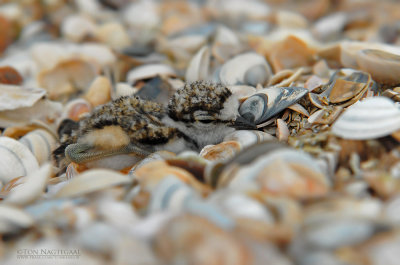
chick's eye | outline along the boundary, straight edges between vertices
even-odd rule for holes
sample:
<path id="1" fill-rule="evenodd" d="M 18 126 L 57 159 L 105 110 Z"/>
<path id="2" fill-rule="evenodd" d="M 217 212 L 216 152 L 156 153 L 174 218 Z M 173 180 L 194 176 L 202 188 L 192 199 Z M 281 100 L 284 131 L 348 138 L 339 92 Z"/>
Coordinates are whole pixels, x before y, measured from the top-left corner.
<path id="1" fill-rule="evenodd" d="M 199 122 L 204 123 L 206 124 L 211 123 L 214 121 L 210 119 L 206 119 L 204 120 L 199 120 Z"/>

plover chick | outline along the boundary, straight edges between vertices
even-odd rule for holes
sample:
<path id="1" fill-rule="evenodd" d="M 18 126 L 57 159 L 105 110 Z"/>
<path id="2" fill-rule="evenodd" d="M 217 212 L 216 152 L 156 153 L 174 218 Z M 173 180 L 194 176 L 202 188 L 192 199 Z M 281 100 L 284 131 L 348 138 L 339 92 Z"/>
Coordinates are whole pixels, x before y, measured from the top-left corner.
<path id="1" fill-rule="evenodd" d="M 187 150 L 199 151 L 204 145 L 219 143 L 225 135 L 237 129 L 254 129 L 253 125 L 246 122 L 238 113 L 239 101 L 225 86 L 198 81 L 184 86 L 174 94 L 170 100 L 167 109 L 157 103 L 143 100 L 132 96 L 123 97 L 96 108 L 85 118 L 80 121 L 78 125 L 71 127 L 61 138 L 61 146 L 54 152 L 55 156 L 59 161 L 65 149 L 65 157 L 68 161 L 72 161 L 81 164 L 85 164 L 89 167 L 104 167 L 116 169 L 121 169 L 132 165 L 150 153 L 161 150 L 165 150 L 177 153 Z"/>

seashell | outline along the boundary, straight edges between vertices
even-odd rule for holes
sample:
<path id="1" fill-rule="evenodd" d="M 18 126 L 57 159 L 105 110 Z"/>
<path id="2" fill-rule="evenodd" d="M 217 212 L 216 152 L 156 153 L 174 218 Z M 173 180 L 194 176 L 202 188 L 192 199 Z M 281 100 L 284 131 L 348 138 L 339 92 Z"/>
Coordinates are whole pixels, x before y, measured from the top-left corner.
<path id="1" fill-rule="evenodd" d="M 225 141 L 221 143 L 216 145 L 208 145 L 203 148 L 200 152 L 200 156 L 206 159 L 211 161 L 215 161 L 226 160 L 232 158 L 236 153 L 240 151 L 241 147 L 240 143 L 236 141 Z"/>
<path id="2" fill-rule="evenodd" d="M 0 233 L 3 234 L 7 234 L 14 233 L 22 229 L 30 228 L 33 224 L 34 226 L 34 221 L 32 217 L 23 210 L 13 206 L 2 204 L 0 206 Z"/>
<path id="3" fill-rule="evenodd" d="M 370 73 L 373 79 L 378 82 L 390 85 L 400 84 L 400 51 L 396 54 L 381 50 L 370 49 L 366 49 L 358 52 L 356 56 L 357 63 L 362 70 Z"/>
<path id="4" fill-rule="evenodd" d="M 142 28 L 147 30 L 154 28 L 158 26 L 160 22 L 160 16 L 158 13 L 157 6 L 152 2 L 135 2 L 126 7 L 123 13 L 123 19 L 130 27 L 138 29 Z"/>
<path id="5" fill-rule="evenodd" d="M 322 79 L 314 75 L 308 79 L 304 85 L 305 89 L 306 88 L 311 92 L 322 87 L 325 83 Z"/>
<path id="6" fill-rule="evenodd" d="M 2 66 L 4 67 L 0 67 L 0 83 L 3 84 L 16 85 L 20 85 L 23 83 L 23 79 L 22 77 L 17 70 L 10 66 Z"/>
<path id="7" fill-rule="evenodd" d="M 206 178 L 213 185 L 220 187 L 228 187 L 233 189 L 242 191 L 257 190 L 267 194 L 283 194 L 299 198 L 314 197 L 326 194 L 330 186 L 330 182 L 319 167 L 316 164 L 313 158 L 306 153 L 290 149 L 273 141 L 251 146 L 244 150 L 221 168 L 214 169 L 214 173 L 209 167 L 206 172 Z"/>
<path id="8" fill-rule="evenodd" d="M 38 77 L 38 81 L 39 85 L 47 90 L 49 98 L 52 99 L 59 99 L 63 97 L 69 96 L 74 93 L 85 90 L 96 76 L 98 72 L 98 70 L 95 65 L 82 60 L 73 59 L 71 60 L 63 61 L 56 65 L 54 68 L 40 72 Z"/>
<path id="9" fill-rule="evenodd" d="M 286 28 L 294 28 L 298 29 L 303 28 L 307 28 L 308 24 L 308 23 L 307 19 L 300 14 L 294 12 L 283 10 L 281 10 L 277 12 L 276 17 L 276 22 L 279 27 Z"/>
<path id="10" fill-rule="evenodd" d="M 287 38 L 282 41 L 275 44 L 271 51 L 269 56 L 269 60 L 274 71 L 274 72 L 278 72 L 284 69 L 291 69 L 304 66 L 310 66 L 314 64 L 314 57 L 315 51 L 311 48 L 301 39 L 293 35 L 289 35 Z"/>
<path id="11" fill-rule="evenodd" d="M 390 134 L 400 129 L 400 110 L 396 104 L 390 99 L 383 97 L 372 97 L 359 102 L 348 108 L 337 120 L 332 126 L 332 132 L 339 137 L 346 139 L 363 140 L 379 138 Z"/>
<path id="12" fill-rule="evenodd" d="M 0 137 L 0 155 L 1 159 L 0 164 L 1 171 L 0 172 L 0 181 L 7 182 L 16 177 L 23 176 L 27 176 L 29 172 L 36 171 L 39 167 L 37 160 L 27 147 L 21 143 L 11 138 L 7 137 Z"/>
<path id="13" fill-rule="evenodd" d="M 233 58 L 228 61 L 223 65 L 219 74 L 219 78 L 222 84 L 227 85 L 239 85 L 241 84 L 252 85 L 260 83 L 263 85 L 269 80 L 271 73 L 270 67 L 264 57 L 258 54 L 253 52 L 241 54 Z"/>
<path id="14" fill-rule="evenodd" d="M 15 110 L 0 111 L 0 127 L 18 126 L 22 126 L 28 124 L 33 120 L 40 120 L 48 122 L 52 122 L 61 115 L 62 108 L 62 104 L 58 102 L 51 101 L 46 99 L 42 99 L 38 101 L 31 107 L 20 108 Z"/>
<path id="15" fill-rule="evenodd" d="M 369 74 L 363 72 L 359 72 L 351 69 L 343 69 L 335 73 L 331 78 L 325 91 L 319 94 L 311 93 L 309 94 L 309 98 L 312 103 L 317 107 L 322 108 L 330 103 L 335 104 L 345 107 L 353 104 L 359 100 L 363 96 L 367 90 L 372 84 L 372 80 Z"/>
<path id="16" fill-rule="evenodd" d="M 239 108 L 239 112 L 241 116 L 254 123 L 259 124 L 267 120 L 280 112 L 289 106 L 294 104 L 301 98 L 308 93 L 308 89 L 301 87 L 273 87 L 269 88 L 266 88 L 259 91 L 255 94 L 244 101 Z"/>
<path id="17" fill-rule="evenodd" d="M 235 85 L 237 86 L 227 86 L 227 87 L 232 93 L 233 94 L 237 96 L 240 102 L 242 102 L 246 99 L 252 95 L 256 93 L 256 88 L 255 88 L 251 86 L 239 85 Z"/>
<path id="18" fill-rule="evenodd" d="M 37 88 L 29 88 L 20 86 L 0 84 L 0 111 L 13 110 L 26 107 L 30 107 L 39 101 L 39 99 L 43 98 L 46 93 L 45 89 Z"/>
<path id="19" fill-rule="evenodd" d="M 329 125 L 333 123 L 339 116 L 342 112 L 343 111 L 343 107 L 337 106 L 329 106 L 327 107 L 319 110 L 310 115 L 308 119 L 308 122 L 314 124 L 314 123 L 319 124 L 327 124 Z"/>
<path id="20" fill-rule="evenodd" d="M 127 176 L 116 172 L 111 170 L 101 169 L 92 169 L 84 172 L 78 176 L 72 179 L 56 193 L 55 198 L 75 197 L 85 195 L 90 193 L 108 188 L 114 186 L 128 184 L 133 181 Z"/>
<path id="21" fill-rule="evenodd" d="M 41 168 L 34 172 L 30 172 L 24 179 L 25 180 L 22 184 L 15 187 L 9 193 L 4 200 L 4 203 L 7 203 L 21 206 L 29 204 L 33 202 L 39 198 L 43 193 L 46 186 L 48 180 L 52 174 L 52 166 L 48 163 L 41 167 Z"/>
<path id="22" fill-rule="evenodd" d="M 112 51 L 109 47 L 102 44 L 96 43 L 85 43 L 81 45 L 80 45 L 76 52 L 78 57 L 88 61 L 93 62 L 100 67 L 106 67 L 112 65 L 117 61 L 116 57 Z"/>
<path id="23" fill-rule="evenodd" d="M 306 109 L 301 105 L 297 103 L 296 103 L 292 105 L 287 108 L 290 109 L 299 113 L 307 117 L 311 116 L 310 115 Z"/>
<path id="24" fill-rule="evenodd" d="M 349 20 L 349 16 L 347 13 L 343 12 L 337 12 L 330 15 L 324 17 L 319 20 L 315 23 L 313 28 L 312 30 L 313 36 L 315 36 L 318 40 L 325 41 L 333 40 L 338 38 L 340 33 L 342 32 L 345 26 L 348 22 Z"/>
<path id="25" fill-rule="evenodd" d="M 132 172 L 132 173 L 140 184 L 145 190 L 151 190 L 163 179 L 169 175 L 175 176 L 175 177 L 188 184 L 196 190 L 200 192 L 205 194 L 209 192 L 209 187 L 200 182 L 195 178 L 193 174 L 183 168 L 176 166 L 168 164 L 172 162 L 160 161 L 153 161 L 143 165 L 139 168 Z"/>
<path id="26" fill-rule="evenodd" d="M 120 50 L 127 47 L 131 44 L 131 41 L 127 31 L 125 29 L 120 23 L 114 22 L 108 22 L 98 27 L 95 33 L 96 37 L 103 43 L 105 44 L 109 47 L 113 49 Z"/>
<path id="27" fill-rule="evenodd" d="M 239 142 L 242 147 L 243 148 L 259 143 L 263 142 L 267 140 L 272 140 L 276 139 L 276 138 L 269 134 L 261 131 L 255 130 L 239 130 L 225 136 L 223 140 L 224 142 L 229 141 L 234 141 Z"/>
<path id="28" fill-rule="evenodd" d="M 90 19 L 86 16 L 78 15 L 72 15 L 65 18 L 62 22 L 61 27 L 61 31 L 62 35 L 66 37 L 69 40 L 74 42 L 78 42 L 83 41 L 86 37 L 94 35 L 94 34 L 96 30 L 96 24 Z"/>
<path id="29" fill-rule="evenodd" d="M 274 217 L 263 204 L 256 200 L 244 194 L 233 192 L 224 191 L 220 190 L 211 194 L 206 200 L 211 203 L 220 207 L 222 212 L 235 219 L 243 218 L 261 221 L 268 224 L 274 224 Z"/>
<path id="30" fill-rule="evenodd" d="M 140 80 L 147 79 L 154 77 L 158 75 L 163 76 L 174 76 L 176 75 L 174 69 L 167 65 L 161 64 L 147 64 L 149 65 L 145 65 L 137 67 L 133 69 L 127 73 L 127 79 L 126 77 L 127 82 L 134 85 L 134 84 Z"/>
<path id="31" fill-rule="evenodd" d="M 18 141 L 26 146 L 27 146 L 36 158 L 40 166 L 41 165 L 46 162 L 51 160 L 52 151 L 54 150 L 57 144 L 57 140 L 54 135 L 43 129 L 39 129 L 31 132 L 26 135 Z"/>
<path id="32" fill-rule="evenodd" d="M 68 118 L 74 121 L 77 121 L 81 119 L 84 114 L 90 112 L 92 108 L 91 104 L 86 100 L 82 98 L 77 98 L 79 99 L 74 99 L 68 102 L 66 106 L 64 108 L 63 117 Z"/>
<path id="33" fill-rule="evenodd" d="M 233 19 L 237 19 L 238 17 L 242 17 L 251 18 L 255 20 L 262 20 L 266 18 L 271 13 L 271 9 L 266 3 L 254 0 L 247 1 L 246 6 L 239 0 L 224 0 L 213 4 L 216 6 L 210 5 L 210 9 L 211 8 L 215 10 L 219 10 L 220 14 L 218 15 L 223 17 L 226 16 Z"/>
<path id="34" fill-rule="evenodd" d="M 227 264 L 234 265 L 251 264 L 251 258 L 250 254 L 244 245 L 229 232 L 222 229 L 203 218 L 189 215 L 181 215 L 169 221 L 156 236 L 154 244 L 157 256 L 167 263 L 172 264 L 180 262 L 184 263 L 188 263 L 192 262 L 199 265 L 210 264 L 217 260 L 219 264 L 223 265 Z M 201 255 L 196 253 L 204 253 Z"/>
<path id="35" fill-rule="evenodd" d="M 104 104 L 111 100 L 111 94 L 112 90 L 111 85 L 109 79 L 103 76 L 97 76 L 92 82 L 89 87 L 87 93 L 84 95 L 87 100 L 93 107 Z"/>
<path id="36" fill-rule="evenodd" d="M 287 141 L 289 136 L 290 136 L 289 130 L 287 124 L 281 119 L 277 119 L 277 137 L 279 141 Z"/>
<path id="37" fill-rule="evenodd" d="M 191 60 L 188 67 L 186 71 L 186 75 L 185 76 L 186 82 L 192 82 L 200 80 L 207 80 L 209 75 L 210 59 L 210 49 L 206 46 L 205 46 L 201 48 Z"/>

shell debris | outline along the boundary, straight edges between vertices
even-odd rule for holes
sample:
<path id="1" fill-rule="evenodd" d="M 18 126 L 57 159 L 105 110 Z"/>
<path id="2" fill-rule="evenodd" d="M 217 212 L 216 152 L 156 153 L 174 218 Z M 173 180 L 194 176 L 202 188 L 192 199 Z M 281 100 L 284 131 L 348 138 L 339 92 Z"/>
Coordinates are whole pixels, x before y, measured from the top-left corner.
<path id="1" fill-rule="evenodd" d="M 0 6 L 0 235 L 0 264 L 30 263 L 35 264 L 155 264 L 240 265 L 249 264 L 304 265 L 339 264 L 364 265 L 400 265 L 400 17 L 398 1 L 311 0 L 295 1 L 260 0 L 185 0 L 143 1 L 121 0 L 30 1 L 6 0 Z"/>

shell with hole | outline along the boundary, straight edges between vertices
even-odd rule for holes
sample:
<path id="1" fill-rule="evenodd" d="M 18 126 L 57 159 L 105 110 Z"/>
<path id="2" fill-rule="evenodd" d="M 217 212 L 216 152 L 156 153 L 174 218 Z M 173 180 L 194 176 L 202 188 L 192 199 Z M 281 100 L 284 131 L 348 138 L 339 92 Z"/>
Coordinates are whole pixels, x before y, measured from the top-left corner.
<path id="1" fill-rule="evenodd" d="M 249 121 L 259 124 L 266 121 L 286 108 L 294 104 L 295 103 L 308 93 L 308 89 L 301 87 L 271 87 L 260 90 L 255 94 L 246 99 L 241 105 L 239 109 L 240 115 L 245 118 Z"/>
<path id="2" fill-rule="evenodd" d="M 0 158 L 1 156 L 0 165 L 0 181 L 7 182 L 16 177 L 27 176 L 29 172 L 35 171 L 39 168 L 38 161 L 29 149 L 23 144 L 11 138 L 7 137 L 0 137 Z"/>
<path id="3" fill-rule="evenodd" d="M 52 151 L 54 150 L 57 145 L 57 140 L 54 135 L 45 130 L 41 129 L 37 129 L 29 133 L 22 137 L 19 141 L 20 142 L 29 148 L 29 150 L 33 153 L 37 160 L 40 166 L 41 165 L 46 162 L 51 160 Z"/>
<path id="4" fill-rule="evenodd" d="M 254 52 L 250 52 L 238 55 L 226 62 L 221 68 L 219 74 L 219 78 L 221 83 L 225 85 L 248 85 L 255 86 L 258 84 L 265 85 L 269 80 L 271 75 L 271 71 L 270 67 L 268 63 L 264 57 Z"/>
<path id="5" fill-rule="evenodd" d="M 342 138 L 347 139 L 362 140 L 373 139 L 389 135 L 394 132 L 400 129 L 400 109 L 398 105 L 391 100 L 385 97 L 372 97 L 361 101 L 348 108 L 336 121 L 332 126 L 332 132 L 336 135 Z"/>

